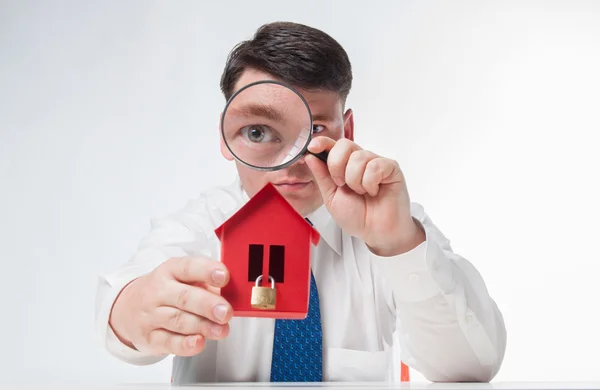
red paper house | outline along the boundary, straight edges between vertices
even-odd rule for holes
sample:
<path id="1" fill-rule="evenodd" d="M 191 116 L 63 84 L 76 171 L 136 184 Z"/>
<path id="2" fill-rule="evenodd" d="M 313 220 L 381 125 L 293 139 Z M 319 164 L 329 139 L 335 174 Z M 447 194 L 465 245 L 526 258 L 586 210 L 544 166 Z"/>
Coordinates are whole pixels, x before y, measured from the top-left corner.
<path id="1" fill-rule="evenodd" d="M 296 319 L 303 319 L 307 316 L 310 281 L 310 263 L 311 243 L 317 245 L 320 235 L 284 198 L 270 182 L 254 196 L 239 210 L 214 231 L 221 242 L 221 260 L 230 271 L 230 281 L 221 291 L 221 295 L 232 305 L 235 316 L 246 317 L 262 317 Z M 251 304 L 252 290 L 259 275 L 263 275 L 260 286 L 271 287 L 270 275 L 275 281 L 276 297 L 276 306 L 274 310 L 269 310 L 254 308 Z"/>

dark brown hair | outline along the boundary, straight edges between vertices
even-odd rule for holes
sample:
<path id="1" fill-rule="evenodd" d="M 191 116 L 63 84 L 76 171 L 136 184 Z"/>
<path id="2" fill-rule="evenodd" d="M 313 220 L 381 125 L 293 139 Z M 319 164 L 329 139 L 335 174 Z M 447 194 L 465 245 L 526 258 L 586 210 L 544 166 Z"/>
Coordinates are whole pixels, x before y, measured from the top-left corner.
<path id="1" fill-rule="evenodd" d="M 230 98 L 234 91 L 235 85 L 244 69 L 248 67 L 274 75 L 286 83 L 308 90 L 322 89 L 339 93 L 343 102 L 349 93 L 352 85 L 352 69 L 347 53 L 337 41 L 323 31 L 301 24 L 289 22 L 276 22 L 261 26 L 256 32 L 251 40 L 244 41 L 237 45 L 229 54 L 224 71 L 221 78 L 221 89 L 226 99 Z"/>

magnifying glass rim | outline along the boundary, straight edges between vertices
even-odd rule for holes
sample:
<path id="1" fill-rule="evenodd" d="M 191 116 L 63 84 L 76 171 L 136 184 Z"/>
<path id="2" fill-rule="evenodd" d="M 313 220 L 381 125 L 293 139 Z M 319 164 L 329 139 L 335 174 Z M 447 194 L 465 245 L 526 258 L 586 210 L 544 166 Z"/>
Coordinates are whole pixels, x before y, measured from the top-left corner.
<path id="1" fill-rule="evenodd" d="M 221 132 L 225 146 L 234 157 L 238 161 L 244 165 L 251 168 L 262 171 L 272 171 L 282 169 L 292 164 L 302 157 L 306 152 L 309 144 L 312 138 L 312 128 L 313 126 L 312 113 L 306 99 L 294 88 L 288 84 L 277 80 L 270 80 L 261 80 L 250 83 L 241 88 L 233 94 L 227 102 L 221 116 Z M 224 121 L 228 108 L 235 97 L 245 90 L 253 86 L 267 83 L 270 84 L 276 84 L 289 89 L 299 97 L 305 106 L 308 112 L 310 122 L 309 127 L 309 133 L 307 141 L 296 157 L 282 164 L 272 167 L 262 167 L 253 165 L 246 162 L 239 158 L 232 150 L 226 140 L 224 132 Z"/>

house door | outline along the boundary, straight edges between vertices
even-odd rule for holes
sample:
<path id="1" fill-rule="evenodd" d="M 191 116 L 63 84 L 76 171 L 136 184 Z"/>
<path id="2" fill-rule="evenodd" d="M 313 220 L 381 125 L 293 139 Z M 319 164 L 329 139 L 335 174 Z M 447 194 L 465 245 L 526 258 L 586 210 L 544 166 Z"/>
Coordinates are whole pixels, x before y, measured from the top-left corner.
<path id="1" fill-rule="evenodd" d="M 282 245 L 268 245 L 268 255 L 266 267 L 268 274 L 266 275 L 263 273 L 265 256 L 265 245 L 261 244 L 250 244 L 248 252 L 248 281 L 254 282 L 261 275 L 263 275 L 263 281 L 267 283 L 269 282 L 268 276 L 270 276 L 274 279 L 276 283 L 283 283 L 284 279 L 285 247 Z"/>

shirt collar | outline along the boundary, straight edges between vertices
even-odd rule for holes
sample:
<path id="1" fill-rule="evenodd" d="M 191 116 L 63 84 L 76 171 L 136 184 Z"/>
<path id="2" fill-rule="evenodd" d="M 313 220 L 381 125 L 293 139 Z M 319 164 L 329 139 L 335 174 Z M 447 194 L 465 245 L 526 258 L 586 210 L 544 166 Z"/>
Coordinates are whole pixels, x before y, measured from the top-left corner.
<path id="1" fill-rule="evenodd" d="M 306 216 L 312 223 L 314 228 L 318 231 L 324 241 L 339 255 L 341 255 L 342 239 L 341 229 L 339 227 L 324 205 L 318 208 L 318 209 Z"/>
<path id="2" fill-rule="evenodd" d="M 318 231 L 322 239 L 339 255 L 341 255 L 342 241 L 342 233 L 339 227 L 324 205 L 323 205 L 316 210 L 305 217 L 308 218 L 313 225 L 314 229 Z M 240 192 L 242 203 L 245 204 L 250 198 L 242 186 L 238 176 L 235 182 L 235 184 Z"/>

